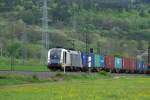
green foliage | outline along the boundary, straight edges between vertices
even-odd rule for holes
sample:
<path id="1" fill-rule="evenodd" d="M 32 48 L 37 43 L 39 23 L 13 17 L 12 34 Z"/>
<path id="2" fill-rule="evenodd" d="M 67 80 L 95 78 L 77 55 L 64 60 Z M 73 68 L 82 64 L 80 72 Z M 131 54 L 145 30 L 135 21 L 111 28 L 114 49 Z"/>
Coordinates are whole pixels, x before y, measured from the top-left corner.
<path id="1" fill-rule="evenodd" d="M 105 76 L 108 76 L 109 73 L 105 71 L 100 71 L 98 74 Z"/>
<path id="2" fill-rule="evenodd" d="M 66 40 L 71 39 L 75 39 L 75 45 L 77 50 L 85 51 L 85 42 L 89 43 L 88 44 L 88 48 L 94 48 L 94 52 L 99 51 L 103 54 L 111 54 L 119 56 L 133 56 L 137 55 L 136 51 L 141 50 L 145 51 L 147 48 L 147 43 L 150 39 L 150 4 L 148 0 L 88 0 L 48 0 L 48 18 L 50 19 L 49 24 L 49 47 L 51 48 L 59 46 L 67 48 L 71 48 L 73 45 Z M 2 55 L 9 58 L 12 54 L 15 58 L 20 59 L 25 57 L 30 58 L 41 58 L 41 50 L 43 49 L 42 42 L 42 31 L 41 27 L 42 9 L 41 11 L 42 3 L 40 0 L 0 0 L 0 9 L 1 13 L 0 18 L 0 40 L 1 44 L 0 45 L 3 50 Z M 26 52 L 23 56 L 23 53 L 26 49 Z M 87 42 L 86 39 L 86 33 L 87 35 Z M 139 41 L 144 41 L 140 43 Z"/>
<path id="3" fill-rule="evenodd" d="M 31 82 L 32 80 L 32 82 L 39 81 L 40 80 L 37 75 L 33 75 L 32 78 Z"/>
<path id="4" fill-rule="evenodd" d="M 8 48 L 8 52 L 10 53 L 10 56 L 16 56 L 19 50 L 21 45 L 20 42 L 16 41 L 14 42 L 9 44 L 7 48 Z M 11 40 L 11 42 L 12 42 L 12 41 Z"/>

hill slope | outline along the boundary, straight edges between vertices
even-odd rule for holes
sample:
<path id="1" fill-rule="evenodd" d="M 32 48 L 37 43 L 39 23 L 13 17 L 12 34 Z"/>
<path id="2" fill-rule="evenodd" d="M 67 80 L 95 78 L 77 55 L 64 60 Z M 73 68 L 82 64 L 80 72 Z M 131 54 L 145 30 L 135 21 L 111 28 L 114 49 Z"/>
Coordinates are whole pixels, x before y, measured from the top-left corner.
<path id="1" fill-rule="evenodd" d="M 146 51 L 147 47 L 147 41 L 150 40 L 150 5 L 149 0 L 100 0 L 48 0 L 48 16 L 50 20 L 49 23 L 49 31 L 48 29 L 49 37 L 49 48 L 60 46 L 67 48 L 71 48 L 73 44 L 67 41 L 70 40 L 75 39 L 75 49 L 85 51 L 86 33 L 87 37 L 88 48 L 94 48 L 94 52 L 99 52 L 105 54 L 121 55 L 126 56 L 132 55 L 134 56 L 142 52 Z M 41 20 L 42 16 L 42 4 L 41 0 L 1 0 L 0 3 L 0 40 L 1 56 L 8 56 L 13 55 L 17 58 L 21 58 L 25 56 L 31 58 L 40 58 L 42 47 L 43 49 L 42 42 Z"/>

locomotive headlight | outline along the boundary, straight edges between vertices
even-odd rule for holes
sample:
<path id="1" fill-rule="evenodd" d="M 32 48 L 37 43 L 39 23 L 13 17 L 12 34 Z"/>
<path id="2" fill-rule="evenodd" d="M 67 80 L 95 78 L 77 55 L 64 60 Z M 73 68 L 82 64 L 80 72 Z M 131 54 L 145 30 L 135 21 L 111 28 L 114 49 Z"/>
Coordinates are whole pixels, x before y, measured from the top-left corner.
<path id="1" fill-rule="evenodd" d="M 48 63 L 50 63 L 50 59 L 48 59 Z"/>

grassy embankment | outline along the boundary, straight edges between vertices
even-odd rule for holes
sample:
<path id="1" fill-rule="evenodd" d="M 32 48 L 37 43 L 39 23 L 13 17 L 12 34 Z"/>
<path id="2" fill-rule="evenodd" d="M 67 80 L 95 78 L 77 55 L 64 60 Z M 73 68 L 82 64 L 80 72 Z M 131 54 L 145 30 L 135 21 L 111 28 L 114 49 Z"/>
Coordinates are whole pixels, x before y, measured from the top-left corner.
<path id="1" fill-rule="evenodd" d="M 49 71 L 47 67 L 48 66 L 13 66 L 13 70 L 16 71 L 36 71 L 34 72 L 39 71 Z M 3 65 L 5 66 L 1 65 L 0 66 L 0 70 L 3 70 L 1 71 L 6 70 L 11 70 L 11 66 L 9 65 Z"/>
<path id="2" fill-rule="evenodd" d="M 15 78 L 4 78 L 4 77 L 0 79 L 0 85 L 1 83 L 0 90 L 0 99 L 3 100 L 28 100 L 26 99 L 33 100 L 149 100 L 150 98 L 150 88 L 149 83 L 150 85 L 150 79 L 149 77 L 139 76 L 127 76 L 115 77 L 107 75 L 97 74 L 87 75 L 89 74 L 81 75 L 73 75 L 69 76 L 67 75 L 57 74 L 57 75 L 53 77 L 46 80 L 41 80 L 37 78 L 34 75 L 33 77 L 28 79 L 24 78 L 22 78 L 26 80 L 20 81 L 21 78 L 16 79 L 16 75 Z M 23 83 L 27 83 L 29 84 L 15 85 L 11 85 L 17 83 L 16 81 L 12 84 L 11 79 L 19 80 L 18 84 Z M 7 80 L 4 85 L 4 80 Z M 33 82 L 35 83 L 33 85 L 32 81 Z"/>
<path id="3" fill-rule="evenodd" d="M 11 70 L 12 69 L 16 71 L 48 71 L 46 64 L 45 66 L 40 63 L 40 60 L 36 59 L 31 59 L 25 60 L 24 65 L 23 62 L 21 59 L 14 59 L 14 64 L 11 68 L 11 64 L 10 60 L 12 59 L 5 57 L 0 57 L 0 70 Z"/>

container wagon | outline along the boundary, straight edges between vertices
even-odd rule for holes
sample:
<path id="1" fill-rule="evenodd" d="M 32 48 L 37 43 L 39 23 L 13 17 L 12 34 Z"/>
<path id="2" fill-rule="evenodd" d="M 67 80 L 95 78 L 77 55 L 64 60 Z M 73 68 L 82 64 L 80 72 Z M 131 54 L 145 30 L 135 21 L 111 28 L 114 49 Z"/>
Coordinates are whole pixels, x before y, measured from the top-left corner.
<path id="1" fill-rule="evenodd" d="M 100 68 L 105 69 L 105 56 L 104 55 L 100 55 L 99 64 L 100 62 Z"/>
<path id="2" fill-rule="evenodd" d="M 136 60 L 131 58 L 128 59 L 130 59 L 129 62 L 129 66 L 130 64 L 129 68 L 129 72 L 134 73 L 136 70 Z"/>
<path id="3" fill-rule="evenodd" d="M 114 60 L 115 62 L 114 56 L 108 55 L 106 56 L 105 57 L 105 66 L 106 70 L 110 70 L 108 71 L 113 72 L 115 68 L 114 65 Z"/>
<path id="4" fill-rule="evenodd" d="M 122 68 L 123 72 L 129 72 L 130 68 L 129 70 L 130 64 L 130 59 L 128 58 L 123 57 L 122 62 Z"/>
<path id="5" fill-rule="evenodd" d="M 145 67 L 144 61 L 138 61 L 137 59 L 137 66 L 136 64 L 137 68 L 136 72 L 139 73 L 143 73 L 145 69 L 146 65 Z"/>
<path id="6" fill-rule="evenodd" d="M 120 57 L 115 57 L 115 71 L 118 72 L 116 73 L 121 72 L 122 68 L 122 58 Z"/>

